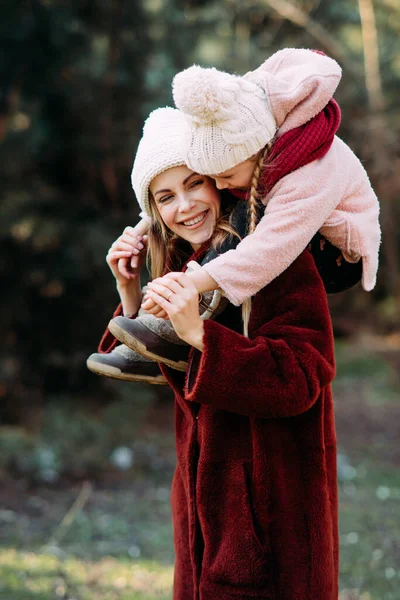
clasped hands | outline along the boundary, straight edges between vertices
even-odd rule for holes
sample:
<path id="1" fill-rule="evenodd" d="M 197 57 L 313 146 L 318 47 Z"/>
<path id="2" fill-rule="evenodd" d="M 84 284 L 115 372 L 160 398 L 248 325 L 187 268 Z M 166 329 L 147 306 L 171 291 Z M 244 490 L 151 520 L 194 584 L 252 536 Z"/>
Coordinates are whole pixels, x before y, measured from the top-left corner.
<path id="1" fill-rule="evenodd" d="M 178 336 L 189 344 L 201 350 L 203 349 L 203 345 L 202 340 L 204 332 L 204 326 L 199 314 L 199 309 L 198 305 L 199 293 L 194 283 L 187 274 L 179 272 L 171 272 L 148 283 L 148 288 L 141 308 L 158 317 L 164 317 L 164 315 L 169 318 Z"/>

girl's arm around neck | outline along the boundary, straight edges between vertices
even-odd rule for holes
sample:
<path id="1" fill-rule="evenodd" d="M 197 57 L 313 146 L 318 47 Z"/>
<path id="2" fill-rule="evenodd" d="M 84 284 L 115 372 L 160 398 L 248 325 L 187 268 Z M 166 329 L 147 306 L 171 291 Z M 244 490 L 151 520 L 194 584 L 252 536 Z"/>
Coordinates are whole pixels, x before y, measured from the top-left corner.
<path id="1" fill-rule="evenodd" d="M 201 268 L 186 274 L 193 281 L 199 293 L 202 293 L 219 289 L 218 283 L 202 268 Z"/>

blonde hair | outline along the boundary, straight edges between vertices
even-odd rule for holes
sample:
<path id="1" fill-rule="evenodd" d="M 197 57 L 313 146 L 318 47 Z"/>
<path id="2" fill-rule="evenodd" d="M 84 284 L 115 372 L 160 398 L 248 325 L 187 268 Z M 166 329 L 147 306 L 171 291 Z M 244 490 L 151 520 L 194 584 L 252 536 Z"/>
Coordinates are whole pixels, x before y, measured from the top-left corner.
<path id="1" fill-rule="evenodd" d="M 182 267 L 192 254 L 193 250 L 188 242 L 174 233 L 165 225 L 160 214 L 156 202 L 149 191 L 149 197 L 150 201 L 149 205 L 153 226 L 149 229 L 148 238 L 147 267 L 152 279 L 162 276 L 167 270 L 180 271 Z M 217 219 L 211 243 L 213 249 L 218 250 L 229 235 L 241 239 L 239 235 L 231 225 L 225 210 L 224 213 Z"/>
<path id="2" fill-rule="evenodd" d="M 258 217 L 260 202 L 258 191 L 257 192 L 260 176 L 265 164 L 266 159 L 273 145 L 274 140 L 272 139 L 261 152 L 255 166 L 252 176 L 249 196 L 248 201 L 249 205 L 248 209 L 249 215 L 249 222 L 248 235 L 252 234 L 256 228 L 258 221 Z M 252 304 L 251 298 L 248 298 L 242 305 L 243 336 L 249 337 L 248 328 Z"/>

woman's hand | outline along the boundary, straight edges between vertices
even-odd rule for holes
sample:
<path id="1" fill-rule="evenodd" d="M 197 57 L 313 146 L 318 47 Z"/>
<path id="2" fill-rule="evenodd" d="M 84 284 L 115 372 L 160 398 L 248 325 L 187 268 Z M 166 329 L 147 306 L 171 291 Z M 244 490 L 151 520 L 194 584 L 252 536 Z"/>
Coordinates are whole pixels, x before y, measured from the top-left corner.
<path id="1" fill-rule="evenodd" d="M 118 259 L 118 268 L 120 272 L 126 279 L 130 279 L 132 276 L 132 270 L 134 270 L 141 267 L 140 261 L 141 259 L 140 253 L 143 248 L 139 245 L 142 243 L 143 236 L 148 232 L 150 225 L 147 220 L 142 219 L 133 227 L 127 227 L 123 233 L 126 234 L 135 240 L 139 241 L 130 257 L 126 257 Z"/>
<path id="2" fill-rule="evenodd" d="M 198 269 L 186 273 L 194 284 L 199 293 L 219 289 L 218 283 L 208 275 L 208 273 L 198 265 Z M 159 318 L 167 318 L 167 315 L 165 311 L 151 299 L 146 294 L 142 308 L 147 312 Z M 163 277 L 167 277 L 171 275 L 171 273 L 169 273 Z"/>
<path id="3" fill-rule="evenodd" d="M 202 351 L 203 349 L 203 342 L 204 326 L 199 314 L 198 299 L 199 294 L 196 287 L 189 277 L 183 273 L 169 273 L 162 278 L 157 279 L 149 283 L 148 297 L 164 309 L 172 323 L 177 335 L 184 341 Z"/>
<path id="4" fill-rule="evenodd" d="M 142 308 L 148 313 L 158 318 L 168 319 L 168 315 L 164 309 L 152 298 L 146 292 L 142 306 Z M 164 277 L 167 278 L 174 275 L 180 275 L 181 272 L 171 272 L 155 280 L 159 283 L 164 283 Z"/>
<path id="5" fill-rule="evenodd" d="M 136 235 L 133 227 L 127 227 L 119 238 L 113 243 L 108 252 L 106 260 L 116 280 L 118 286 L 125 286 L 130 282 L 135 280 L 139 281 L 140 275 L 146 255 L 147 236 Z M 131 265 L 131 260 L 133 257 L 137 258 L 136 265 L 133 269 Z"/>

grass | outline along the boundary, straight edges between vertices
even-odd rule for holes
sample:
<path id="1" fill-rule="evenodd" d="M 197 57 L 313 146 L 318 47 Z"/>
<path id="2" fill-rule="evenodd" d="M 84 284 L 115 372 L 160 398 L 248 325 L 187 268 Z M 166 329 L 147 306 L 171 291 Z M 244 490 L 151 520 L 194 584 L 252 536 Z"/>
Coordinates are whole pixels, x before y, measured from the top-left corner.
<path id="1" fill-rule="evenodd" d="M 87 600 L 168 600 L 171 595 L 173 569 L 171 565 L 163 565 L 156 562 L 142 561 L 138 562 L 130 560 L 105 557 L 97 561 L 80 560 L 75 558 L 55 556 L 45 551 L 38 553 L 17 551 L 13 549 L 2 549 L 0 565 L 0 598 L 10 600 L 53 600 L 57 598 Z"/>
<path id="2" fill-rule="evenodd" d="M 55 600 L 59 598 L 74 600 L 166 600 L 171 598 L 173 570 L 172 531 L 169 503 L 169 486 L 174 466 L 171 462 L 170 468 L 155 472 L 145 467 L 137 472 L 132 484 L 121 483 L 93 486 L 84 508 L 75 512 L 68 523 L 64 518 L 88 484 L 59 489 L 42 486 L 22 493 L 17 489 L 13 492 L 17 497 L 10 501 L 10 489 L 7 490 L 8 508 L 0 511 L 0 600 Z"/>
<path id="3" fill-rule="evenodd" d="M 134 445 L 135 463 L 125 474 L 108 473 L 101 483 L 94 484 L 82 509 L 73 511 L 70 521 L 64 519 L 78 497 L 82 497 L 82 484 L 27 486 L 25 481 L 9 480 L 0 490 L 0 600 L 166 600 L 171 598 L 173 571 L 172 531 L 169 502 L 170 484 L 174 467 L 173 413 L 172 403 L 164 402 L 151 423 L 145 423 Z M 339 344 L 337 348 L 338 372 L 334 387 L 339 454 L 340 600 L 400 600 L 400 522 L 399 518 L 400 484 L 399 462 L 400 384 L 396 367 L 398 355 L 372 351 L 360 345 L 353 347 Z"/>
<path id="4" fill-rule="evenodd" d="M 399 518 L 400 484 L 400 474 L 398 467 L 400 458 L 399 435 L 400 411 L 400 382 L 396 365 L 399 358 L 398 353 L 377 352 L 361 346 L 352 347 L 338 344 L 337 349 L 337 375 L 334 386 L 339 458 L 339 503 L 340 555 L 340 582 L 343 596 L 350 599 L 375 600 L 400 600 L 400 522 Z"/>
<path id="5" fill-rule="evenodd" d="M 342 589 L 353 589 L 359 594 L 368 593 L 370 598 L 375 600 L 398 600 L 400 596 L 400 572 L 399 568 L 400 550 L 400 526 L 398 516 L 398 509 L 400 497 L 399 474 L 393 469 L 379 469 L 379 481 L 376 480 L 378 473 L 374 471 L 373 463 L 365 462 L 361 477 L 340 485 L 340 543 L 341 559 L 340 577 Z"/>

